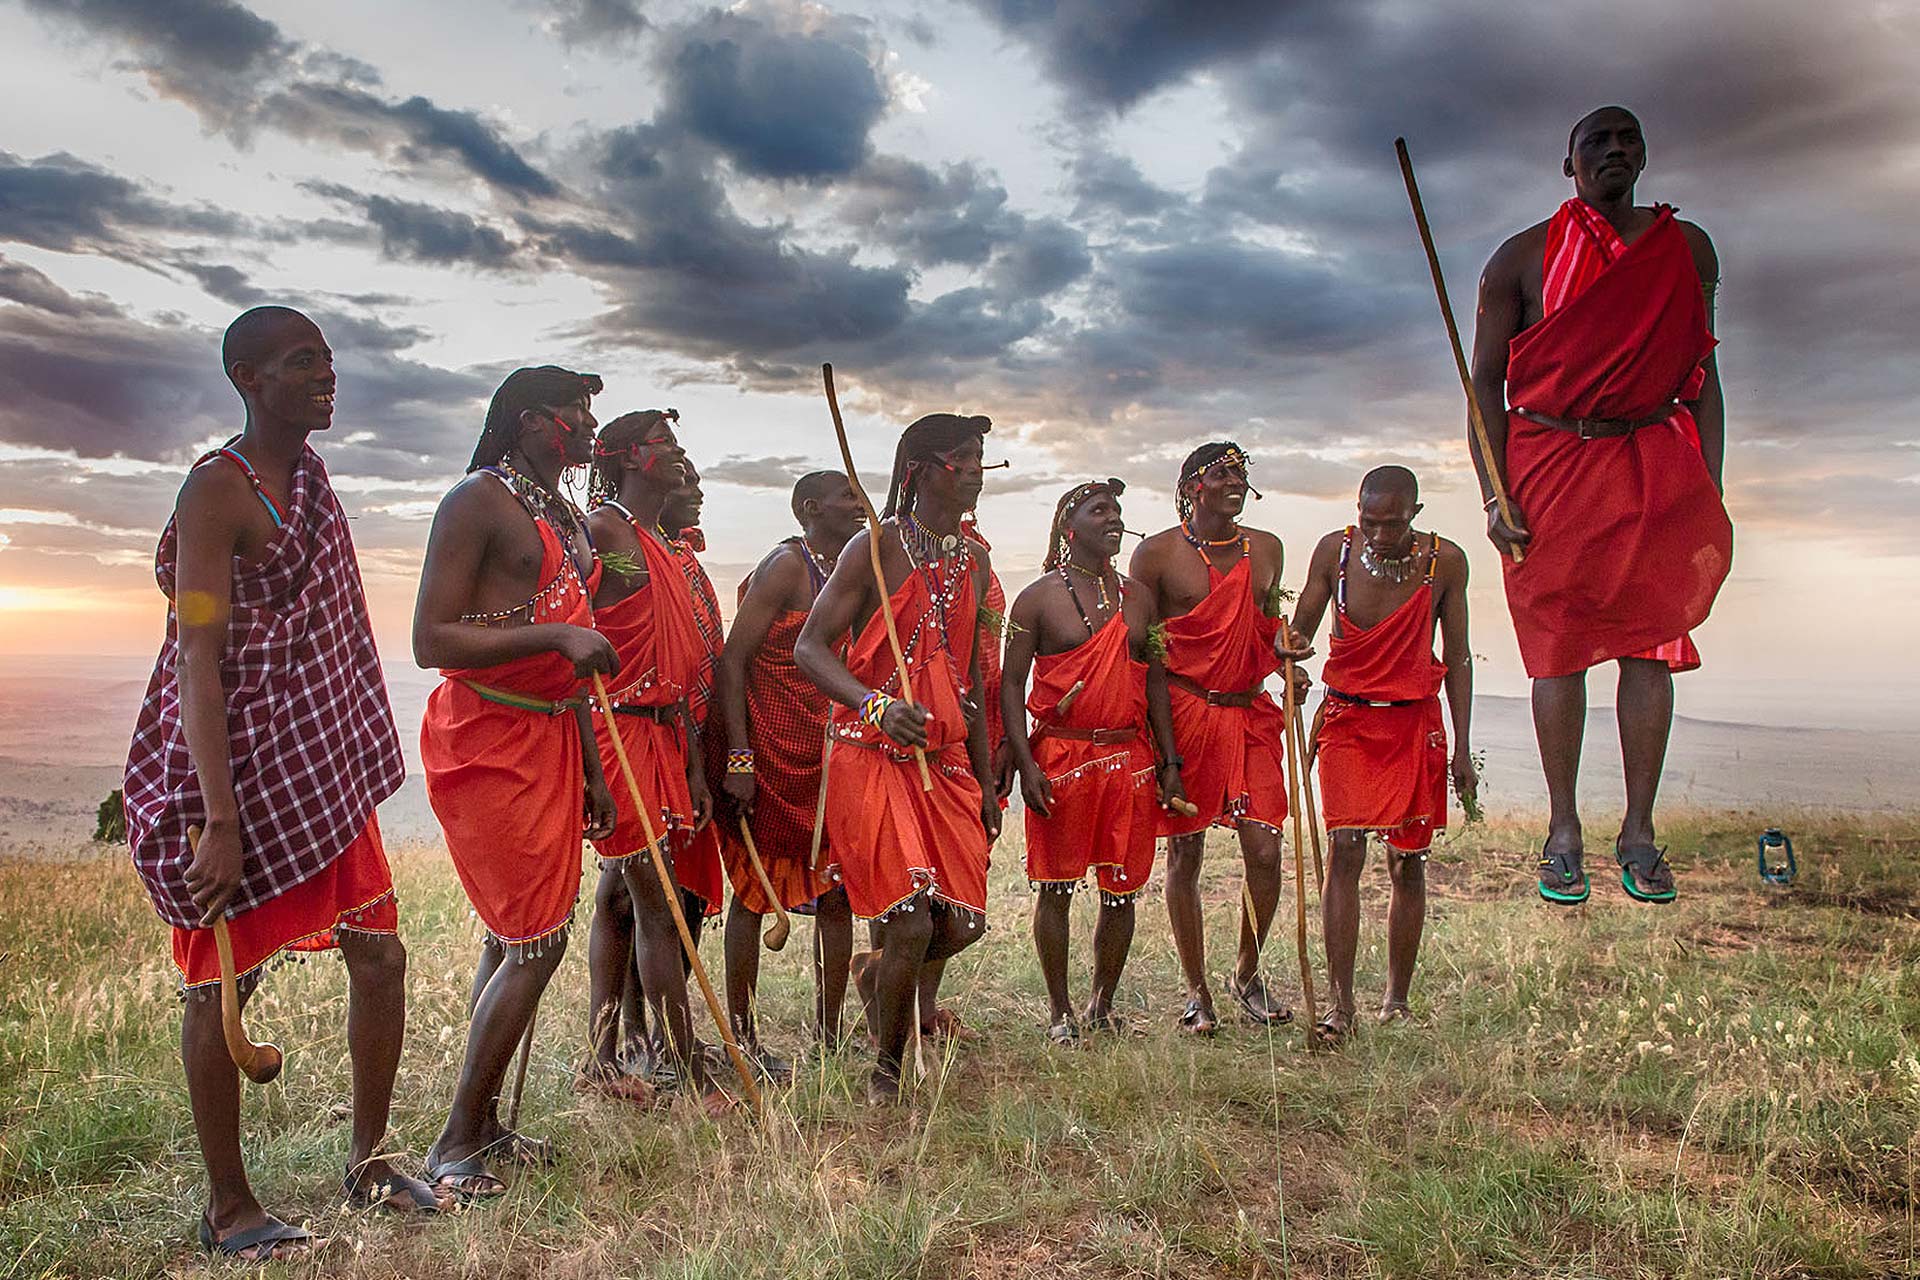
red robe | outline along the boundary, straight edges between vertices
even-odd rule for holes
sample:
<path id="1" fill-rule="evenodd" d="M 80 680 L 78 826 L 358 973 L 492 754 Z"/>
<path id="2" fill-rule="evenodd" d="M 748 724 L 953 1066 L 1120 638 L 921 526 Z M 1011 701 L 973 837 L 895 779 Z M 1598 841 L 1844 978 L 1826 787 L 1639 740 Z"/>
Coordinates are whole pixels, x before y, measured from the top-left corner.
<path id="1" fill-rule="evenodd" d="M 1346 563 L 1354 530 L 1349 527 L 1341 558 L 1334 627 L 1321 677 L 1328 692 L 1314 731 L 1325 830 L 1356 829 L 1377 831 L 1394 847 L 1414 853 L 1430 847 L 1434 831 L 1445 829 L 1447 814 L 1447 742 L 1438 695 L 1448 668 L 1434 656 L 1433 557 L 1429 555 L 1425 582 L 1387 617 L 1364 629 L 1347 614 L 1344 606 Z M 1389 706 L 1363 705 L 1348 699 L 1402 704 Z"/>
<path id="2" fill-rule="evenodd" d="M 451 859 L 477 915 L 495 940 L 510 946 L 535 943 L 567 928 L 579 892 L 584 826 L 584 774 L 580 735 L 572 707 L 583 697 L 571 661 L 547 650 L 486 668 L 442 670 L 443 682 L 431 692 L 422 725 L 421 752 L 428 798 L 441 824 Z M 593 626 L 590 597 L 601 576 L 598 562 L 583 584 L 562 540 L 542 517 L 535 519 L 542 545 L 541 585 L 532 600 L 532 622 Z M 547 704 L 544 710 L 503 703 L 502 698 Z"/>
<path id="3" fill-rule="evenodd" d="M 723 825 L 735 820 L 721 784 L 725 767 L 725 737 L 711 721 L 718 663 L 724 644 L 724 632 L 716 592 L 695 551 L 705 547 L 704 537 L 697 528 L 688 528 L 675 539 L 672 550 L 690 590 L 700 647 L 696 674 L 689 690 L 689 709 L 700 735 L 701 765 L 713 807 L 713 819 L 696 833 L 688 850 L 677 858 L 681 886 L 703 898 L 709 916 L 719 912 L 726 882 L 720 834 Z"/>
<path id="4" fill-rule="evenodd" d="M 1549 226 L 1543 293 L 1546 316 L 1512 340 L 1509 356 L 1507 478 L 1534 536 L 1520 565 L 1502 559 L 1507 595 L 1526 671 L 1535 678 L 1569 675 L 1622 656 L 1664 657 L 1679 670 L 1698 664 L 1685 635 L 1705 619 L 1731 564 L 1732 532 L 1722 501 L 1703 460 L 1693 414 L 1680 400 L 1699 394 L 1702 363 L 1714 346 L 1692 253 L 1668 206 L 1660 207 L 1654 226 L 1626 247 L 1593 210 L 1576 199 L 1563 206 Z M 1620 437 L 1590 439 L 1534 422 L 1521 409 L 1559 418 L 1636 419 L 1671 405 L 1667 419 Z"/>
<path id="5" fill-rule="evenodd" d="M 820 872 L 811 867 L 812 840 L 821 774 L 823 738 L 832 702 L 795 665 L 792 649 L 807 616 L 805 609 L 780 613 L 748 664 L 745 679 L 749 740 L 755 755 L 756 794 L 750 825 L 761 861 L 783 908 L 800 909 L 834 886 L 826 871 L 824 843 Z M 752 868 L 735 818 L 721 825 L 722 848 L 735 899 L 748 909 L 764 915 L 773 909 Z M 739 596 L 743 601 L 752 576 L 740 583 Z"/>
<path id="6" fill-rule="evenodd" d="M 1279 620 L 1265 616 L 1253 600 L 1250 553 L 1223 576 L 1209 564 L 1210 594 L 1191 611 L 1165 623 L 1168 653 L 1165 664 L 1170 677 L 1183 677 L 1207 691 L 1230 694 L 1257 691 L 1249 707 L 1215 705 L 1170 678 L 1169 689 L 1175 744 L 1183 761 L 1182 780 L 1186 796 L 1200 811 L 1192 818 L 1167 810 L 1159 818 L 1159 834 L 1171 836 L 1203 831 L 1210 825 L 1236 826 L 1245 820 L 1279 831 L 1288 813 L 1283 712 L 1261 687 L 1265 677 L 1281 668 L 1273 647 Z"/>
<path id="7" fill-rule="evenodd" d="M 946 581 L 931 573 L 947 598 L 944 629 L 928 571 L 913 571 L 886 602 L 907 652 L 915 701 L 931 713 L 926 756 L 934 790 L 925 793 L 913 754 L 837 705 L 833 710 L 834 749 L 829 769 L 827 837 L 834 854 L 832 872 L 845 884 L 854 914 L 864 919 L 881 918 L 925 893 L 981 918 L 985 913 L 989 842 L 981 822 L 982 793 L 969 761 L 961 697 L 978 630 L 977 607 L 970 566 L 958 568 L 948 560 Z M 898 697 L 901 691 L 884 619 L 877 610 L 849 651 L 846 667 L 863 684 Z"/>
<path id="8" fill-rule="evenodd" d="M 1043 819 L 1031 809 L 1026 810 L 1027 875 L 1036 886 L 1078 884 L 1093 866 L 1106 899 L 1125 898 L 1145 887 L 1153 865 L 1156 830 L 1155 758 L 1147 740 L 1146 664 L 1132 657 L 1126 621 L 1118 610 L 1097 633 L 1069 651 L 1035 657 L 1027 709 L 1032 717 L 1032 754 L 1052 789 L 1051 815 Z M 1077 682 L 1082 686 L 1062 716 L 1058 705 Z"/>

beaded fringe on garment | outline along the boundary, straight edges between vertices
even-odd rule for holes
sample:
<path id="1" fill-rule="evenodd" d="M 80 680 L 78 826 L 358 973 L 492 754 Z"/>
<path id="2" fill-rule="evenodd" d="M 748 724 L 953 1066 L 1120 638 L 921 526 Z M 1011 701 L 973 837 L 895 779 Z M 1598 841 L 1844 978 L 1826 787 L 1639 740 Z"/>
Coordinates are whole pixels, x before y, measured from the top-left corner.
<path id="1" fill-rule="evenodd" d="M 342 933 L 357 933 L 367 936 L 396 936 L 396 931 L 357 927 L 356 922 L 364 922 L 373 910 L 396 896 L 390 889 L 371 901 L 344 913 L 326 930 L 288 941 L 250 969 L 236 976 L 236 990 L 244 996 L 257 990 L 268 973 L 280 970 L 292 964 L 304 964 L 317 949 L 294 950 L 302 944 L 311 944 L 324 934 L 336 948 Z M 177 975 L 177 999 L 204 1002 L 219 999 L 221 982 L 218 978 L 190 985 L 186 984 L 183 975 Z"/>

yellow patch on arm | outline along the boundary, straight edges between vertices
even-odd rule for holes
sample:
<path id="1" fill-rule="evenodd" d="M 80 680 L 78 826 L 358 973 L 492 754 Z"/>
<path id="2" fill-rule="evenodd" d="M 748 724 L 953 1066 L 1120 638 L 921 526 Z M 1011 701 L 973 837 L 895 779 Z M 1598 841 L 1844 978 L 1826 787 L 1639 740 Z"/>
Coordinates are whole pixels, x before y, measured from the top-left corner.
<path id="1" fill-rule="evenodd" d="M 215 621 L 219 614 L 220 602 L 211 593 L 200 591 L 185 591 L 180 594 L 175 604 L 175 611 L 179 623 L 184 626 L 205 626 Z"/>

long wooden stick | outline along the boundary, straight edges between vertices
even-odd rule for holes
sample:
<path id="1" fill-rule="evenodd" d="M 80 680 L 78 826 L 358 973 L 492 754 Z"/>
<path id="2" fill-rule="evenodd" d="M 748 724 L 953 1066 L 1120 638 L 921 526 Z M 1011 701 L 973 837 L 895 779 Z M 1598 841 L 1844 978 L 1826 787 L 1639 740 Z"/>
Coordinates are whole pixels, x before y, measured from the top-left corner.
<path id="1" fill-rule="evenodd" d="M 1510 528 L 1514 527 L 1499 460 L 1495 458 L 1479 403 L 1476 396 L 1423 203 L 1419 193 L 1405 139 L 1396 137 L 1395 148 L 1419 233 L 1422 241 L 1468 407 L 1470 422 L 1503 524 Z M 1524 551 L 1517 543 L 1509 548 L 1515 564 L 1523 563 Z"/>
<path id="2" fill-rule="evenodd" d="M 1304 724 L 1304 707 L 1296 703 L 1291 724 L 1291 730 L 1302 774 L 1301 786 L 1307 813 L 1307 827 L 1310 838 L 1317 891 L 1324 893 L 1325 876 L 1322 849 L 1323 837 L 1314 793 L 1313 760 L 1307 749 L 1307 736 Z"/>
<path id="3" fill-rule="evenodd" d="M 220 970 L 220 996 L 224 1037 L 232 1060 L 247 1078 L 257 1084 L 266 1084 L 278 1076 L 284 1064 L 284 1055 L 278 1047 L 270 1043 L 253 1043 L 247 1035 L 243 1026 L 235 965 L 229 931 L 224 914 L 214 913 L 209 921 L 214 935 Z M 196 853 L 201 831 L 199 826 L 189 826 L 187 835 L 190 851 Z"/>
<path id="4" fill-rule="evenodd" d="M 1301 973 L 1303 998 L 1309 1031 L 1318 1021 L 1309 951 L 1302 827 L 1300 809 L 1300 775 L 1293 737 L 1290 732 L 1285 740 L 1287 744 L 1290 815 L 1292 820 L 1297 932 L 1296 940 Z M 1294 662 L 1288 659 L 1284 665 L 1283 710 L 1288 722 L 1293 721 L 1297 709 L 1294 691 Z"/>
<path id="5" fill-rule="evenodd" d="M 772 951 L 781 951 L 789 938 L 791 926 L 788 914 L 775 891 L 757 849 L 748 818 L 741 814 L 739 825 L 752 868 L 776 915 L 775 923 L 767 930 L 764 939 L 765 946 Z"/>
<path id="6" fill-rule="evenodd" d="M 668 908 L 676 926 L 687 959 L 745 1092 L 759 1115 L 764 1118 L 765 1104 L 751 1068 L 740 1048 L 727 1017 L 707 975 L 682 909 L 680 892 L 666 864 L 649 809 L 637 783 L 602 675 L 593 673 L 594 694 L 602 712 L 631 803 L 635 807 Z"/>
<path id="7" fill-rule="evenodd" d="M 508 1131 L 517 1130 L 519 1114 L 535 1027 L 538 1006 L 536 1001 L 534 1009 L 530 1012 L 527 1026 L 523 1035 L 506 1125 Z"/>
<path id="8" fill-rule="evenodd" d="M 878 606 L 895 660 L 903 697 L 910 703 L 914 701 L 907 662 L 889 604 L 890 593 L 887 588 L 880 550 L 880 518 L 858 477 L 837 399 L 831 363 L 824 363 L 822 367 L 825 392 L 849 484 L 861 504 L 867 519 L 869 556 L 878 594 Z M 913 750 L 921 778 L 923 792 L 932 792 L 932 783 L 924 749 L 916 746 Z"/>
<path id="9" fill-rule="evenodd" d="M 810 850 L 810 866 L 815 871 L 819 871 L 824 833 L 824 823 L 828 791 L 828 779 L 833 748 L 831 713 L 823 733 L 823 742 L 820 783 L 817 796 Z"/>

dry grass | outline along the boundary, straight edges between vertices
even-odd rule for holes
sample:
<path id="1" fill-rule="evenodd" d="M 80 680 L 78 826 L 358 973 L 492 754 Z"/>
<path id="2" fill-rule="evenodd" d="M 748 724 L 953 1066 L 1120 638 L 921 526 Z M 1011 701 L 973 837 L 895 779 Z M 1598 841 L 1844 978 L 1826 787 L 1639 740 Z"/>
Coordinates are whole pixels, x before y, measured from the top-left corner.
<path id="1" fill-rule="evenodd" d="M 952 966 L 946 998 L 980 1031 L 903 1110 L 877 1113 L 860 1103 L 863 1061 L 818 1061 L 777 1102 L 767 1129 L 579 1100 L 567 1087 L 586 1024 L 583 963 L 569 956 L 549 998 L 529 1080 L 524 1126 L 556 1137 L 567 1153 L 557 1169 L 524 1174 L 505 1201 L 421 1228 L 340 1215 L 329 1201 L 345 1148 L 344 975 L 331 959 L 276 974 L 250 1019 L 291 1051 L 283 1080 L 248 1092 L 246 1132 L 257 1187 L 272 1209 L 315 1219 L 336 1243 L 293 1274 L 570 1277 L 1317 1276 L 1864 1276 L 1914 1272 L 1914 1138 L 1920 1114 L 1919 823 L 1793 816 L 1803 879 L 1788 892 L 1763 887 L 1754 875 L 1751 814 L 1669 821 L 1684 898 L 1668 911 L 1635 906 L 1602 879 L 1587 910 L 1557 914 L 1531 898 L 1527 831 L 1480 827 L 1440 855 L 1414 1025 L 1365 1032 L 1340 1055 L 1307 1054 L 1300 1035 L 1234 1026 L 1211 1045 L 1177 1038 L 1178 982 L 1160 897 L 1150 892 L 1122 995 L 1148 1031 L 1079 1051 L 1049 1051 L 1013 840 L 999 851 L 993 932 Z M 195 1272 L 190 1236 L 203 1188 L 177 1060 L 177 1010 L 162 932 L 121 859 L 0 866 L 0 1278 Z M 437 849 L 394 850 L 412 964 L 409 1038 L 394 1118 L 395 1146 L 418 1153 L 436 1130 L 457 1063 L 474 933 L 456 884 Z M 800 1049 L 808 926 L 797 922 L 795 943 L 766 962 L 765 1016 L 776 1046 Z M 1210 849 L 1211 951 L 1223 968 L 1239 885 L 1227 844 Z M 1362 946 L 1363 1001 L 1379 991 L 1384 875 L 1371 867 Z M 1092 901 L 1076 905 L 1075 989 L 1083 990 Z M 1271 973 L 1296 982 L 1289 925 L 1270 942 Z"/>

